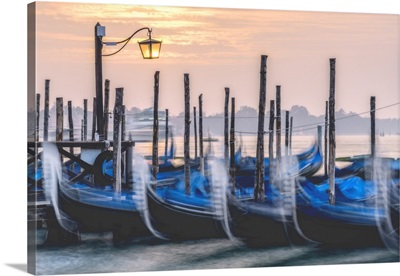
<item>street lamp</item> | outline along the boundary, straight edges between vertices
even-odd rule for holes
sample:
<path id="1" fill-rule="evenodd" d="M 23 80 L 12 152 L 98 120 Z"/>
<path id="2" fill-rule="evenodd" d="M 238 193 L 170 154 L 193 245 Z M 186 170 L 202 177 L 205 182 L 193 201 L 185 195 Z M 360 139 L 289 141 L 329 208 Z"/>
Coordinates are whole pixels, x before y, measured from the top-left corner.
<path id="1" fill-rule="evenodd" d="M 125 39 L 117 42 L 103 42 L 102 39 L 105 35 L 105 26 L 101 26 L 98 22 L 95 26 L 95 64 L 96 100 L 97 132 L 99 136 L 100 141 L 104 140 L 104 124 L 103 101 L 103 91 L 102 60 L 102 56 L 109 56 L 114 55 L 121 51 L 137 33 L 143 30 L 148 30 L 148 39 L 142 41 L 138 41 L 141 52 L 144 59 L 155 59 L 159 58 L 161 47 L 161 41 L 155 40 L 151 38 L 152 29 L 147 27 L 141 28 L 135 31 L 132 35 Z M 103 45 L 119 45 L 122 44 L 121 48 L 114 52 L 110 54 L 102 54 Z"/>

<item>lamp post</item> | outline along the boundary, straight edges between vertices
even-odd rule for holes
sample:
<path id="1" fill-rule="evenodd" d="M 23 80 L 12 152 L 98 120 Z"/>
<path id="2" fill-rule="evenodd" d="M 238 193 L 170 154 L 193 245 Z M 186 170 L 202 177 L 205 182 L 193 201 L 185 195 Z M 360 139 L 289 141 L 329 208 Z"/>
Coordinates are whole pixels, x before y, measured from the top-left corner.
<path id="1" fill-rule="evenodd" d="M 121 51 L 137 33 L 143 30 L 148 30 L 148 39 L 142 41 L 138 41 L 139 46 L 144 59 L 155 59 L 159 58 L 161 47 L 161 41 L 155 40 L 151 38 L 152 29 L 147 27 L 141 28 L 135 31 L 132 35 L 125 39 L 117 42 L 103 42 L 103 38 L 105 35 L 105 26 L 101 26 L 99 22 L 95 26 L 95 78 L 96 90 L 97 128 L 97 132 L 99 136 L 100 141 L 104 140 L 104 122 L 103 99 L 103 92 L 102 59 L 103 56 L 109 56 L 114 55 Z M 103 45 L 110 46 L 120 45 L 121 43 L 122 45 L 118 50 L 110 54 L 102 54 Z"/>

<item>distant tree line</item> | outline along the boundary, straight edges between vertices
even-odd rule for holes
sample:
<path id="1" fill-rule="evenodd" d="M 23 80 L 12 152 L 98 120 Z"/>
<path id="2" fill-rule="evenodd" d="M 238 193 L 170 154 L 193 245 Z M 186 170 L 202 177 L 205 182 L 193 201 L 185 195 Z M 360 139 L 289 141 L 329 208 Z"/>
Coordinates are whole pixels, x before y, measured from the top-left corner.
<path id="1" fill-rule="evenodd" d="M 341 109 L 335 113 L 336 123 L 336 135 L 354 135 L 369 134 L 370 128 L 370 118 L 361 116 L 352 112 L 347 112 Z M 309 113 L 305 106 L 294 105 L 289 111 L 289 116 L 293 116 L 293 135 L 314 135 L 318 125 L 325 126 L 325 115 L 316 116 Z M 244 135 L 256 135 L 258 118 L 258 111 L 254 108 L 247 106 L 241 106 L 235 114 L 235 129 L 236 133 Z M 210 115 L 203 114 L 203 128 L 205 138 L 209 134 L 213 136 L 222 136 L 224 127 L 224 113 L 218 113 Z M 400 119 L 376 119 L 376 130 L 378 135 L 400 135 Z M 134 121 L 144 114 L 151 114 L 151 108 L 145 109 L 140 109 L 135 107 L 126 110 L 126 128 L 128 130 L 134 126 Z M 173 127 L 174 135 L 183 135 L 184 127 L 184 117 L 183 112 L 176 116 L 170 116 L 169 121 Z M 82 107 L 78 106 L 73 106 L 72 111 L 76 136 L 80 135 L 81 124 L 84 112 Z M 49 111 L 49 131 L 53 131 L 56 125 L 55 118 L 55 106 L 52 106 Z M 87 117 L 88 123 L 88 133 L 91 133 L 92 120 L 93 116 L 92 112 L 88 111 Z M 68 129 L 68 115 L 67 105 L 64 108 L 64 128 Z M 43 130 L 43 111 L 41 111 L 39 125 Z M 282 127 L 285 126 L 285 110 L 282 110 Z M 160 110 L 160 117 L 164 116 L 166 110 Z M 269 119 L 265 121 L 265 129 L 268 129 Z M 193 132 L 195 122 L 191 121 L 191 131 Z M 109 120 L 110 124 L 110 129 L 112 129 L 112 120 Z M 266 116 L 269 117 L 269 111 L 266 111 Z M 197 120 L 200 118 L 197 113 Z M 193 111 L 191 115 L 193 119 Z M 112 114 L 107 115 L 112 117 Z"/>

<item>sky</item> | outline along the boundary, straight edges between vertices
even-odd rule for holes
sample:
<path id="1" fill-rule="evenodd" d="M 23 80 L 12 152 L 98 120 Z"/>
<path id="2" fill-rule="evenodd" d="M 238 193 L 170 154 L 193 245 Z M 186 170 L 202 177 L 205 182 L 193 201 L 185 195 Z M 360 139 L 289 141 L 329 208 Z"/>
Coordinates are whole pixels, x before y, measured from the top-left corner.
<path id="1" fill-rule="evenodd" d="M 267 55 L 267 101 L 275 98 L 277 85 L 281 85 L 282 109 L 289 109 L 294 105 L 305 106 L 313 116 L 323 115 L 329 94 L 329 58 L 336 58 L 336 110 L 343 109 L 347 112 L 363 113 L 369 110 L 370 97 L 375 95 L 377 108 L 399 103 L 399 16 L 395 14 L 289 11 L 247 8 L 217 8 L 147 5 L 38 2 L 36 11 L 37 21 L 36 37 L 37 41 L 37 93 L 44 94 L 45 79 L 50 79 L 50 104 L 54 103 L 56 97 L 63 97 L 65 103 L 71 99 L 73 106 L 83 106 L 83 99 L 89 99 L 89 110 L 95 93 L 94 56 L 94 26 L 97 22 L 106 27 L 106 35 L 102 41 L 121 41 L 141 27 L 153 28 L 153 38 L 163 41 L 160 58 L 155 60 L 143 60 L 136 42 L 146 38 L 146 31 L 139 32 L 124 49 L 116 55 L 103 58 L 103 78 L 111 80 L 111 107 L 114 102 L 115 88 L 124 87 L 124 104 L 129 108 L 134 106 L 142 109 L 153 105 L 154 73 L 160 70 L 160 88 L 159 109 L 169 109 L 170 115 L 177 115 L 184 110 L 184 94 L 183 75 L 188 72 L 190 81 L 191 106 L 198 106 L 198 96 L 203 93 L 204 111 L 207 116 L 223 112 L 225 87 L 229 87 L 231 97 L 235 97 L 237 106 L 249 106 L 257 109 L 259 98 L 259 76 L 261 55 Z M 377 111 L 376 118 L 399 118 L 399 105 Z M 111 53 L 119 48 L 115 46 L 104 46 L 103 54 Z"/>
<path id="2" fill-rule="evenodd" d="M 1 165 L 5 172 L 2 176 L 2 183 L 10 188 L 0 202 L 2 218 L 6 225 L 1 227 L 0 244 L 2 244 L 0 270 L 2 275 L 26 275 L 27 238 L 26 233 L 26 145 L 27 63 L 27 27 L 26 6 L 32 1 L 9 1 L 6 8 L 1 9 L 1 27 L 2 35 L 1 52 L 2 82 L 1 86 L 3 99 L 0 103 L 0 115 L 2 126 L 1 142 L 3 158 L 0 159 Z M 262 0 L 231 1 L 199 0 L 118 0 L 118 3 L 133 4 L 232 8 L 239 9 L 262 8 L 271 10 L 292 10 L 334 12 L 385 14 L 400 14 L 400 8 L 397 0 L 323 0 Z M 272 273 L 295 273 L 299 275 L 335 275 L 367 272 L 373 274 L 392 273 L 399 270 L 400 263 L 324 266 L 283 267 L 263 269 L 264 268 L 245 269 L 253 275 L 263 275 L 267 272 Z M 255 69 L 245 69 L 252 72 L 243 71 L 241 75 L 235 78 L 231 77 L 227 81 L 216 88 L 219 94 L 225 85 L 229 85 L 236 98 L 241 93 L 245 95 L 244 100 L 253 98 L 258 92 L 258 80 L 253 84 L 255 91 L 242 92 L 233 81 L 239 81 L 247 73 L 257 80 L 259 69 L 259 54 L 268 54 L 268 88 L 267 93 L 270 100 L 274 91 L 274 86 L 280 81 L 282 85 L 282 93 L 289 90 L 288 86 L 291 81 L 285 75 L 280 79 L 273 79 L 273 73 L 277 74 L 277 64 L 274 60 L 275 53 L 268 47 L 263 47 L 257 52 L 251 54 Z M 86 37 L 81 35 L 81 40 L 87 40 L 87 57 L 80 57 L 82 61 L 92 59 L 90 52 L 93 45 L 91 35 L 96 20 L 107 26 L 107 39 L 124 37 L 140 26 L 132 23 L 133 28 L 120 33 L 120 24 L 117 29 L 111 29 L 112 24 L 99 17 L 86 25 L 66 33 L 60 29 L 59 36 L 74 38 L 78 32 L 88 32 Z M 160 82 L 168 81 L 167 73 L 171 72 L 169 78 L 174 78 L 181 83 L 179 89 L 183 95 L 183 72 L 190 73 L 191 87 L 193 99 L 200 91 L 199 85 L 212 83 L 208 74 L 206 80 L 200 78 L 199 74 L 195 74 L 193 66 L 189 72 L 184 68 L 175 75 L 174 70 L 163 69 L 161 65 L 157 68 L 150 68 L 147 78 L 151 79 L 155 69 L 160 69 Z M 128 48 L 119 54 L 131 54 L 131 70 L 135 72 L 118 84 L 116 78 L 112 75 L 113 87 L 119 85 L 127 87 L 127 80 L 135 79 L 136 84 L 143 81 L 136 76 L 135 65 L 142 61 L 139 53 L 132 42 Z M 47 70 L 38 82 L 38 93 L 43 92 L 44 78 L 50 78 L 52 93 L 61 95 L 62 82 L 64 77 L 55 76 L 64 66 L 52 67 L 53 72 Z M 376 84 L 361 98 L 354 100 L 338 100 L 337 105 L 350 104 L 360 106 L 360 110 L 368 109 L 369 93 L 379 91 L 379 93 L 387 92 L 388 89 L 380 89 L 380 85 Z M 347 66 L 340 61 L 351 55 L 342 58 L 336 53 L 338 82 L 342 82 L 343 76 L 339 78 L 339 74 L 344 74 L 343 70 L 358 73 L 359 78 L 364 74 L 360 70 L 367 66 L 360 61 L 361 65 L 355 69 Z M 170 45 L 168 50 L 167 36 L 168 32 L 162 32 L 161 26 L 154 26 L 154 37 L 161 38 L 164 42 L 159 63 L 163 61 L 168 53 L 173 52 Z M 95 84 L 84 84 L 82 80 L 86 81 L 86 77 L 78 78 L 86 69 L 92 75 L 92 64 L 76 66 L 73 76 L 69 79 L 69 83 L 80 82 L 88 87 Z M 314 74 L 322 73 L 326 79 L 328 62 L 331 52 L 316 61 L 320 63 L 319 70 Z M 203 275 L 204 271 L 173 271 L 151 274 L 158 275 Z M 82 96 L 72 102 L 77 105 L 85 97 L 92 98 L 94 93 L 92 87 L 78 90 Z M 306 74 L 303 65 L 293 61 L 279 70 L 289 73 L 290 65 L 300 67 L 302 74 Z M 382 55 L 383 50 L 375 49 L 371 52 L 368 50 L 363 62 L 365 62 L 378 53 Z M 249 29 L 235 37 L 222 36 L 237 42 L 252 30 Z M 393 97 L 386 102 L 398 102 L 398 98 L 393 100 L 399 92 L 398 86 L 391 90 Z M 384 97 L 377 93 L 377 106 L 385 106 Z M 328 84 L 324 83 L 321 87 L 324 102 L 328 89 Z M 112 2 L 108 0 L 86 0 L 85 2 L 107 3 Z M 308 79 L 308 84 L 318 80 L 319 76 L 315 75 Z M 229 270 L 230 275 L 241 275 L 243 271 Z M 314 98 L 309 97 L 306 106 L 311 109 Z M 108 273 L 107 276 L 122 275 L 129 275 L 133 273 Z M 190 62 L 194 62 L 205 59 L 203 54 Z M 224 271 L 217 271 L 207 271 L 211 276 Z M 289 105 L 289 97 L 285 97 L 282 104 Z M 359 33 L 353 33 L 350 37 L 355 41 Z M 390 70 L 385 67 L 379 70 L 389 74 Z M 115 58 L 103 62 L 109 66 Z M 149 275 L 145 272 L 138 272 L 133 275 Z M 346 95 L 338 87 L 337 94 Z M 386 115 L 399 117 L 395 110 L 393 115 Z M 62 56 L 53 54 L 53 59 Z M 342 86 L 347 88 L 351 84 L 347 83 Z M 363 80 L 369 81 L 371 74 Z M 397 50 L 397 64 L 400 64 Z M 331 34 L 330 29 L 324 40 Z M 67 47 L 67 39 L 62 41 Z M 358 81 L 357 86 L 361 85 L 363 81 Z M 72 91 L 62 92 L 71 95 Z M 249 86 L 250 80 L 244 80 Z M 160 89 L 166 89 L 163 83 Z M 391 58 L 396 62 L 396 55 Z M 195 50 L 189 49 L 186 54 Z M 149 85 L 152 94 L 151 80 Z M 312 35 L 312 31 L 308 31 L 308 35 Z M 314 56 L 311 52 L 307 57 Z M 81 47 L 74 47 L 76 51 Z M 142 82 L 149 83 L 148 79 Z M 308 98 L 304 96 L 299 100 Z M 348 25 L 349 30 L 353 25 Z M 66 0 L 62 2 L 74 2 Z M 360 51 L 365 48 L 361 46 Z M 114 57 L 119 59 L 120 55 Z"/>

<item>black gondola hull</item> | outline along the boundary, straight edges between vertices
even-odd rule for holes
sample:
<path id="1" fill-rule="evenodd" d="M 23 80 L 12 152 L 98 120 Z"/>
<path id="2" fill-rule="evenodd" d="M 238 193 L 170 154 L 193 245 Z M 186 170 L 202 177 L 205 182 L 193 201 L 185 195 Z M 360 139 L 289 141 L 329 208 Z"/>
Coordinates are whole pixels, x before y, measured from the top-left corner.
<path id="1" fill-rule="evenodd" d="M 367 225 L 346 223 L 341 221 L 314 216 L 307 214 L 298 209 L 297 212 L 297 216 L 299 227 L 304 235 L 308 238 L 318 243 L 322 246 L 337 248 L 352 248 L 372 246 L 383 246 L 377 225 Z"/>
<path id="2" fill-rule="evenodd" d="M 163 235 L 172 240 L 177 240 L 221 238 L 225 238 L 227 237 L 220 221 L 216 219 L 211 210 L 207 210 L 202 208 L 187 207 L 187 208 L 175 205 L 165 201 L 150 188 L 148 190 L 148 206 L 151 218 L 152 227 Z"/>
<path id="3" fill-rule="evenodd" d="M 61 210 L 65 212 L 70 218 L 78 223 L 79 231 L 82 232 L 107 232 L 120 233 L 126 236 L 141 236 L 150 235 L 150 233 L 146 226 L 143 222 L 139 212 L 137 211 L 120 210 L 111 208 L 101 207 L 83 203 L 72 198 L 60 191 L 59 196 L 59 202 Z"/>
<path id="4" fill-rule="evenodd" d="M 276 207 L 261 203 L 255 203 L 252 199 L 240 200 L 237 199 L 232 196 L 228 196 L 228 201 L 230 217 L 230 226 L 233 235 L 238 238 L 251 247 L 263 247 L 286 246 L 294 244 L 303 244 L 305 241 L 297 233 L 291 222 L 287 220 L 287 218 L 281 210 Z"/>

